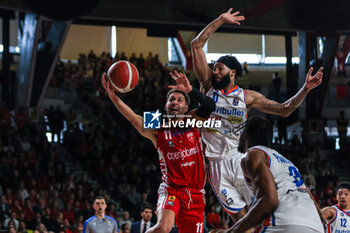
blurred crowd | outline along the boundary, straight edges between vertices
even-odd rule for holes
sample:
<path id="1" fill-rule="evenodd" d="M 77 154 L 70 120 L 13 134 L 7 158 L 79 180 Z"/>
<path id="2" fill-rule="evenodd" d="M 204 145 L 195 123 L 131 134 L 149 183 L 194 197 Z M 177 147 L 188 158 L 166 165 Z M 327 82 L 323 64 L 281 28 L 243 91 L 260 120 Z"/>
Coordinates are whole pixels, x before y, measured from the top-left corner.
<path id="1" fill-rule="evenodd" d="M 108 203 L 107 214 L 117 219 L 120 227 L 126 224 L 130 225 L 134 221 L 140 220 L 140 207 L 146 205 L 156 206 L 158 184 L 161 182 L 161 175 L 158 165 L 158 155 L 152 143 L 140 136 L 131 124 L 117 111 L 100 85 L 100 77 L 112 63 L 118 60 L 129 60 L 137 66 L 140 73 L 140 80 L 136 90 L 120 96 L 138 115 L 147 110 L 163 109 L 165 96 L 170 79 L 168 67 L 161 64 L 157 55 L 150 53 L 145 59 L 141 53 L 137 58 L 135 54 L 128 58 L 122 53 L 113 59 L 107 52 L 97 56 L 92 50 L 88 55 L 80 54 L 76 63 L 58 61 L 50 86 L 59 88 L 76 90 L 79 105 L 73 105 L 64 112 L 59 105 L 38 112 L 33 120 L 25 108 L 13 110 L 2 104 L 0 111 L 0 232 L 62 232 L 69 233 L 82 232 L 84 221 L 94 214 L 91 207 L 94 196 L 103 195 Z M 292 161 L 299 168 L 305 183 L 312 192 L 321 207 L 336 203 L 334 188 L 338 181 L 338 177 L 334 175 L 334 171 L 320 156 L 320 148 L 313 149 L 304 145 L 302 140 L 284 140 L 274 144 L 275 148 Z M 208 184 L 206 190 L 206 231 L 213 228 L 227 228 L 231 223 L 231 219 L 224 212 Z M 129 232 L 127 227 L 120 232 Z M 157 216 L 153 215 L 153 223 Z"/>

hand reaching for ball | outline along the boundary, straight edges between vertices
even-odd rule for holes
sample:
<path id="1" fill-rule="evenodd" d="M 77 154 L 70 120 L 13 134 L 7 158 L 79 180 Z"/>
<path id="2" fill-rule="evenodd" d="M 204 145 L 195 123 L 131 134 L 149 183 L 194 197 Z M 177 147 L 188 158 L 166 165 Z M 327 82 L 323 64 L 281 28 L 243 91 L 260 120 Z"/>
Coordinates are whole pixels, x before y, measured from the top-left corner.
<path id="1" fill-rule="evenodd" d="M 186 92 L 187 93 L 191 92 L 192 91 L 192 87 L 186 75 L 180 72 L 178 72 L 175 70 L 173 74 L 171 71 L 170 76 L 176 81 L 177 85 L 176 86 L 174 85 L 169 85 L 168 88 L 170 88 Z"/>
<path id="2" fill-rule="evenodd" d="M 102 85 L 106 91 L 109 97 L 116 96 L 113 88 L 112 87 L 110 82 L 109 81 L 106 73 L 103 73 L 101 80 Z"/>

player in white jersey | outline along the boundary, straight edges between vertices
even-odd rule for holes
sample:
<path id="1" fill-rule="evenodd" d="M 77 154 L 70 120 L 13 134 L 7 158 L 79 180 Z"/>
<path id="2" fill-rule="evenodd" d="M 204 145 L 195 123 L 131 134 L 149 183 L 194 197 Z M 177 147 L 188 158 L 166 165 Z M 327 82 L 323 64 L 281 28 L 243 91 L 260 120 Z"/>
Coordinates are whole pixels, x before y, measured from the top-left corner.
<path id="1" fill-rule="evenodd" d="M 339 184 L 338 184 L 336 188 L 337 192 L 336 199 L 337 197 L 338 204 L 322 209 L 322 216 L 327 223 L 327 233 L 350 233 L 350 183 L 344 182 Z"/>
<path id="2" fill-rule="evenodd" d="M 225 208 L 226 212 L 233 216 L 237 221 L 245 212 L 243 208 L 251 201 L 240 167 L 240 162 L 242 155 L 237 152 L 238 140 L 240 132 L 234 129 L 246 120 L 249 109 L 254 108 L 266 113 L 287 117 L 300 105 L 309 91 L 319 85 L 322 81 L 323 73 L 322 74 L 323 67 L 313 76 L 311 67 L 306 77 L 305 83 L 298 93 L 284 103 L 280 103 L 266 98 L 261 94 L 255 91 L 241 89 L 235 83 L 235 79 L 242 74 L 242 67 L 236 58 L 232 56 L 226 56 L 220 57 L 214 65 L 214 70 L 210 69 L 206 62 L 206 58 L 203 48 L 209 38 L 219 27 L 225 23 L 240 25 L 240 21 L 244 20 L 244 16 L 239 16 L 239 12 L 231 13 L 232 7 L 228 11 L 222 14 L 203 29 L 200 33 L 191 43 L 191 48 L 195 73 L 201 85 L 202 89 L 207 95 L 212 97 L 216 103 L 217 109 L 212 113 L 211 117 L 222 120 L 223 127 L 218 129 L 208 129 L 202 132 L 202 137 L 205 144 L 205 155 L 209 161 L 209 181 L 222 206 Z"/>
<path id="3" fill-rule="evenodd" d="M 315 202 L 303 182 L 300 174 L 294 164 L 279 153 L 271 148 L 273 131 L 271 122 L 265 118 L 259 117 L 247 119 L 245 127 L 240 139 L 239 152 L 246 153 L 241 161 L 241 164 L 245 179 L 250 189 L 253 191 L 255 199 L 247 214 L 241 219 L 231 228 L 226 232 L 243 232 L 255 226 L 255 232 L 266 232 L 293 233 L 298 232 L 309 233 L 324 232 L 324 228 Z"/>

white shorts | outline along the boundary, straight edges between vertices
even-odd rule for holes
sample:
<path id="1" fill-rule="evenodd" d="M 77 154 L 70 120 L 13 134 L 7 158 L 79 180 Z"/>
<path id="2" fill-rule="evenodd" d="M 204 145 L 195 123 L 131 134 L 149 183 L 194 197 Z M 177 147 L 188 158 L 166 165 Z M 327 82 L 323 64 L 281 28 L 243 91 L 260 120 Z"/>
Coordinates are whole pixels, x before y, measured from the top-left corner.
<path id="1" fill-rule="evenodd" d="M 228 214 L 232 215 L 239 211 L 247 205 L 249 205 L 254 201 L 253 196 L 251 191 L 246 184 L 241 166 L 241 160 L 244 154 L 240 153 L 236 150 L 232 150 L 230 154 L 226 156 L 221 160 L 209 160 L 208 163 L 209 174 L 208 178 L 211 186 L 220 203 Z"/>
<path id="2" fill-rule="evenodd" d="M 325 232 L 321 232 L 306 226 L 296 225 L 283 225 L 279 226 L 270 226 L 262 228 L 260 231 L 255 231 L 254 233 L 264 232 L 265 233 L 305 233 L 323 233 Z"/>

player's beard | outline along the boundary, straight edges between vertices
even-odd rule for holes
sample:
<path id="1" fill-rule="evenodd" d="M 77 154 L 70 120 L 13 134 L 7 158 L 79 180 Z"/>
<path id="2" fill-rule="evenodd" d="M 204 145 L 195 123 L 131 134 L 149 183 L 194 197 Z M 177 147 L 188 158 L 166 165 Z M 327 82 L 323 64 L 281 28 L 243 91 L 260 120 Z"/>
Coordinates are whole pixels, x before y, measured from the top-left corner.
<path id="1" fill-rule="evenodd" d="M 224 89 L 228 84 L 229 86 L 230 80 L 230 75 L 228 74 L 224 76 L 223 76 L 221 80 L 220 81 L 216 81 L 215 78 L 215 76 L 212 76 L 212 85 L 214 89 L 219 90 Z"/>

